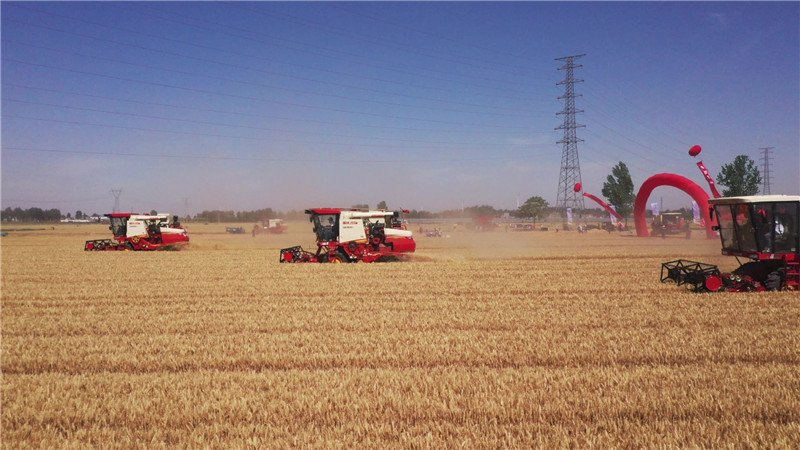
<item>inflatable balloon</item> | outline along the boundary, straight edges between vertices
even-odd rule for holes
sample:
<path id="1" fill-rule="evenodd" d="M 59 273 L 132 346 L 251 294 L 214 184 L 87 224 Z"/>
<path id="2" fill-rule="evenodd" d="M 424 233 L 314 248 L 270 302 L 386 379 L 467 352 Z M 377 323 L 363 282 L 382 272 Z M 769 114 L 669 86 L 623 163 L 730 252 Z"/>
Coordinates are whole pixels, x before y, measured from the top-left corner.
<path id="1" fill-rule="evenodd" d="M 647 179 L 640 188 L 635 200 L 634 209 L 634 217 L 637 236 L 644 237 L 649 236 L 646 219 L 646 203 L 651 193 L 656 187 L 663 186 L 670 186 L 678 188 L 688 194 L 696 201 L 700 208 L 702 218 L 704 219 L 707 238 L 712 239 L 717 239 L 716 233 L 712 229 L 712 221 L 709 215 L 708 208 L 708 204 L 709 196 L 701 187 L 692 181 L 680 175 L 665 173 L 654 175 Z"/>
<path id="2" fill-rule="evenodd" d="M 693 157 L 695 157 L 702 152 L 702 147 L 698 145 L 695 145 L 689 149 L 689 155 Z"/>
<path id="3" fill-rule="evenodd" d="M 574 187 L 574 191 L 579 193 L 582 188 L 582 184 L 580 183 L 576 183 Z"/>
<path id="4" fill-rule="evenodd" d="M 613 209 L 607 204 L 603 201 L 597 197 L 591 194 L 587 193 L 583 193 L 583 197 L 584 196 L 591 199 L 597 203 L 617 219 L 618 222 L 622 222 L 623 218 Z"/>
<path id="5" fill-rule="evenodd" d="M 708 183 L 711 191 L 714 198 L 720 198 L 721 196 L 716 187 L 714 179 L 711 176 L 709 172 L 705 166 L 702 160 L 697 163 L 698 167 Z"/>

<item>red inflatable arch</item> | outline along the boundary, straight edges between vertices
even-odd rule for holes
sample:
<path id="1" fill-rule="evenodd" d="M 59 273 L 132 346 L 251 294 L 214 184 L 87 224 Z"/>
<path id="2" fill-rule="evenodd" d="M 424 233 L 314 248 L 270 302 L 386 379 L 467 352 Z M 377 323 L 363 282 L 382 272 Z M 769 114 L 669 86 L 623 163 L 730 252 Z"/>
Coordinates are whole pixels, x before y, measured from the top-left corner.
<path id="1" fill-rule="evenodd" d="M 680 175 L 665 173 L 654 175 L 646 180 L 640 188 L 635 200 L 634 209 L 634 217 L 637 236 L 646 237 L 650 235 L 648 229 L 646 219 L 646 211 L 647 201 L 651 193 L 656 187 L 665 186 L 671 186 L 680 189 L 691 196 L 695 202 L 699 205 L 701 216 L 705 223 L 707 239 L 717 239 L 716 233 L 711 228 L 712 225 L 708 210 L 708 204 L 709 196 L 701 187 L 692 181 Z"/>

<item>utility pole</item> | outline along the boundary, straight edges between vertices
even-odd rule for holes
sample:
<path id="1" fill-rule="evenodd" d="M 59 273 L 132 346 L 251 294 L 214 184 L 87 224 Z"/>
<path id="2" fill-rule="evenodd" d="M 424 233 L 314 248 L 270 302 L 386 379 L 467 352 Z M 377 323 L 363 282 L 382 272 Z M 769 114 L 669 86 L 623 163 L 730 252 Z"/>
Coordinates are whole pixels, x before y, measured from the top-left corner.
<path id="1" fill-rule="evenodd" d="M 582 65 L 576 65 L 573 61 L 586 55 L 581 54 L 554 59 L 558 61 L 564 61 L 564 65 L 557 70 L 566 70 L 566 78 L 556 85 L 565 85 L 565 93 L 557 99 L 564 99 L 564 109 L 555 115 L 564 115 L 563 124 L 554 130 L 563 130 L 563 138 L 558 143 L 563 145 L 558 192 L 556 204 L 556 208 L 566 217 L 567 208 L 571 208 L 573 212 L 584 211 L 584 197 L 575 191 L 574 187 L 577 183 L 581 183 L 581 178 L 577 144 L 584 141 L 577 137 L 576 129 L 585 125 L 577 124 L 575 115 L 584 111 L 575 108 L 575 98 L 582 96 L 574 93 L 574 84 L 585 81 L 574 78 L 574 69 L 582 67 Z"/>
<path id="2" fill-rule="evenodd" d="M 770 151 L 775 147 L 764 147 L 760 148 L 762 156 L 760 160 L 763 164 L 762 186 L 761 193 L 763 195 L 770 195 L 771 193 L 770 182 L 771 184 L 770 163 Z"/>
<path id="3" fill-rule="evenodd" d="M 114 207 L 112 212 L 115 213 L 119 212 L 119 199 L 122 192 L 122 188 L 116 189 L 111 188 L 111 192 L 115 199 Z"/>

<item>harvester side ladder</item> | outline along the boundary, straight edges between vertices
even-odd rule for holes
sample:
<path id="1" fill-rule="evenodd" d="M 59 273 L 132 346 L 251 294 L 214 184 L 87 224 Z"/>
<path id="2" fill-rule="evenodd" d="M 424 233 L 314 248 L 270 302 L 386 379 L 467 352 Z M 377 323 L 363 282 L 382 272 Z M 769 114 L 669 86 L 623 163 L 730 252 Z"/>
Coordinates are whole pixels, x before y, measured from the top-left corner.
<path id="1" fill-rule="evenodd" d="M 786 283 L 787 287 L 790 287 L 795 290 L 800 289 L 800 261 L 795 260 L 793 261 L 786 261 Z"/>

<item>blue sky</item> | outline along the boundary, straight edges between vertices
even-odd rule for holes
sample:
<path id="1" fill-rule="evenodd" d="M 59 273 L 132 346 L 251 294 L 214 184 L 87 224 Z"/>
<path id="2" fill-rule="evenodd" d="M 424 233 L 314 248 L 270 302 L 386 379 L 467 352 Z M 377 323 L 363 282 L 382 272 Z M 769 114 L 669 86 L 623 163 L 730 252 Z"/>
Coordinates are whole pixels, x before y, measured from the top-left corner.
<path id="1" fill-rule="evenodd" d="M 759 163 L 761 147 L 771 147 L 771 193 L 800 194 L 800 47 L 798 2 L 243 2 L 1 2 L 2 21 L 2 205 L 106 213 L 114 207 L 111 189 L 122 189 L 120 209 L 193 214 L 207 209 L 246 210 L 269 207 L 282 210 L 386 201 L 393 208 L 440 210 L 481 204 L 510 209 L 534 194 L 556 202 L 562 148 L 561 115 L 564 72 L 555 58 L 585 53 L 577 70 L 577 115 L 581 174 L 585 190 L 599 196 L 604 179 L 619 160 L 628 164 L 637 189 L 651 174 L 675 172 L 707 187 L 687 149 L 698 143 L 711 174 L 743 153 Z M 690 197 L 672 188 L 657 188 L 650 197 L 669 209 L 691 205 Z"/>

